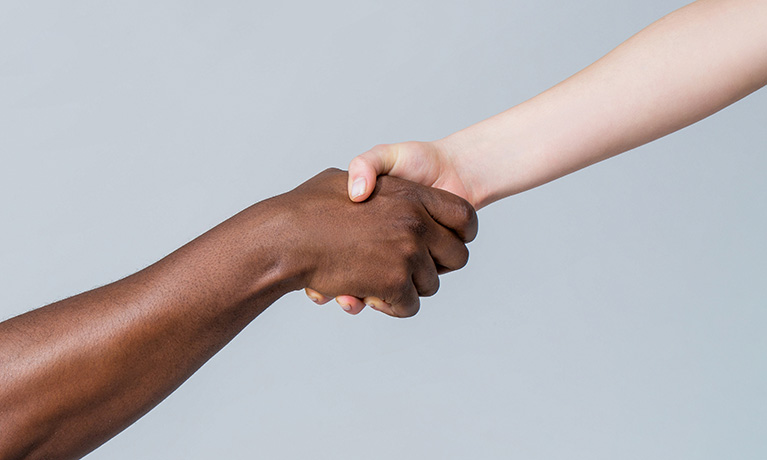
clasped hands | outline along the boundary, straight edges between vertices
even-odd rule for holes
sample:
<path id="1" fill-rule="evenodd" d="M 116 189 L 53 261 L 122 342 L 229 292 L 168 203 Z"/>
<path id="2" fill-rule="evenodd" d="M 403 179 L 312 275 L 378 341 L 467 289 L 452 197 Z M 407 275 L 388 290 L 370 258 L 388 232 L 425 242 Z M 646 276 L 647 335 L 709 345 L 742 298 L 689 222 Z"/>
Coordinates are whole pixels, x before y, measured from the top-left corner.
<path id="1" fill-rule="evenodd" d="M 408 317 L 418 313 L 420 296 L 432 296 L 440 288 L 438 275 L 462 268 L 467 263 L 469 254 L 466 244 L 476 237 L 478 224 L 476 212 L 469 202 L 449 192 L 390 176 L 381 176 L 375 182 L 375 187 L 364 202 L 352 202 L 347 191 L 348 173 L 337 169 L 327 169 L 290 192 L 271 199 L 289 218 L 279 230 L 284 244 L 290 246 L 294 257 L 301 260 L 300 285 L 315 302 L 324 303 L 336 297 L 347 312 L 356 314 L 366 305 L 394 317 Z"/>

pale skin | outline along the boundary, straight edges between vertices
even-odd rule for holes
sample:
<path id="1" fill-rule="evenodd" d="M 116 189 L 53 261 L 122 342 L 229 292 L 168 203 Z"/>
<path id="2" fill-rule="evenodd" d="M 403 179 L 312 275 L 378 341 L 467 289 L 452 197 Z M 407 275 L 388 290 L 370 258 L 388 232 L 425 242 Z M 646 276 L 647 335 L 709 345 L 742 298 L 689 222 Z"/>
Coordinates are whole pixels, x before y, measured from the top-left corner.
<path id="1" fill-rule="evenodd" d="M 767 0 L 698 0 L 653 23 L 586 68 L 539 95 L 490 118 L 434 142 L 407 142 L 377 146 L 353 159 L 349 166 L 348 194 L 352 201 L 364 202 L 378 175 L 388 174 L 446 190 L 465 198 L 477 209 L 504 198 L 533 188 L 686 127 L 726 107 L 767 84 Z M 335 298 L 348 313 L 357 314 L 368 304 L 377 307 L 386 303 L 376 298 L 361 299 L 346 295 Z M 307 290 L 307 294 L 318 304 L 333 299 L 325 293 Z"/>
<path id="2" fill-rule="evenodd" d="M 351 203 L 346 196 L 347 173 L 328 169 L 292 191 L 251 206 L 151 266 L 124 279 L 29 312 L 0 323 L 0 459 L 69 459 L 83 456 L 138 419 L 165 398 L 272 303 L 288 292 L 309 287 L 338 295 L 344 292 L 385 298 L 392 307 L 384 311 L 398 317 L 413 316 L 419 309 L 419 296 L 433 295 L 439 287 L 438 274 L 463 267 L 469 256 L 465 245 L 477 232 L 477 218 L 470 203 L 452 194 L 392 177 L 379 180 L 373 196 L 362 205 Z M 361 251 L 365 257 L 355 260 L 353 255 Z M 354 222 L 341 227 L 336 223 L 345 221 Z"/>

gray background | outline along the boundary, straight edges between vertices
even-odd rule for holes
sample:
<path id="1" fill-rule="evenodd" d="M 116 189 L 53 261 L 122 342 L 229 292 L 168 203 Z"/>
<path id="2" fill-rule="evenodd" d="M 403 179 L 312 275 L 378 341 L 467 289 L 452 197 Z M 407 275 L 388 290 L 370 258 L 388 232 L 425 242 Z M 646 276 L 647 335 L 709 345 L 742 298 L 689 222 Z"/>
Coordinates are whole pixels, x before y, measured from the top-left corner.
<path id="1" fill-rule="evenodd" d="M 767 185 L 767 93 L 763 90 L 687 130 L 480 211 L 480 229 L 467 269 L 443 277 L 441 291 L 411 320 L 394 320 L 370 310 L 352 318 L 333 305 L 318 308 L 298 293 L 289 294 L 268 310 L 159 407 L 92 454 L 90 459 L 190 459 L 591 458 L 765 458 L 767 454 Z M 2 319 L 117 279 L 146 266 L 251 203 L 289 189 L 328 166 L 345 167 L 351 158 L 376 143 L 436 139 L 527 99 L 582 68 L 654 20 L 686 3 L 681 1 L 547 0 L 540 1 L 334 2 L 4 2 L 0 8 L 0 296 Z"/>

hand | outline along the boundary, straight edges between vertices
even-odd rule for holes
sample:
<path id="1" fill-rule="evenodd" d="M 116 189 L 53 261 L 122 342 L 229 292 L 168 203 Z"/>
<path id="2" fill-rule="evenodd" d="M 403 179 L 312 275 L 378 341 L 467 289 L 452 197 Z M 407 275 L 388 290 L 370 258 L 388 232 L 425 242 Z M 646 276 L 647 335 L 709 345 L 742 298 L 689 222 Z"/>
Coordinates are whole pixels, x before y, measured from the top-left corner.
<path id="1" fill-rule="evenodd" d="M 477 230 L 477 218 L 473 207 L 466 201 L 450 193 L 392 177 L 383 177 L 378 180 L 368 200 L 362 203 L 351 203 L 346 192 L 347 173 L 329 168 L 287 194 L 274 198 L 280 213 L 286 213 L 285 225 L 276 227 L 282 231 L 281 240 L 291 255 L 284 260 L 297 262 L 303 286 L 325 296 L 352 295 L 360 299 L 381 299 L 374 307 L 392 316 L 405 317 L 414 315 L 419 309 L 419 296 L 432 296 L 439 287 L 438 274 L 462 268 L 468 260 L 468 250 L 464 243 L 474 240 Z"/>
<path id="2" fill-rule="evenodd" d="M 372 191 L 379 175 L 389 175 L 402 178 L 423 185 L 448 191 L 465 199 L 475 206 L 469 185 L 452 155 L 444 140 L 433 142 L 408 142 L 378 145 L 353 159 L 349 166 L 348 194 L 352 201 L 361 202 L 367 199 Z"/>
<path id="3" fill-rule="evenodd" d="M 412 142 L 378 145 L 353 159 L 349 166 L 349 176 L 347 185 L 349 197 L 353 202 L 362 202 L 368 199 L 376 184 L 379 175 L 387 174 L 405 179 L 426 186 L 445 190 L 465 199 L 476 206 L 472 198 L 471 189 L 467 184 L 443 140 L 435 142 Z M 349 295 L 343 295 L 336 298 L 337 302 L 350 314 L 358 314 L 367 303 L 374 308 L 386 307 L 386 302 L 372 297 L 364 299 Z M 319 304 L 328 303 L 332 298 L 307 288 L 306 295 Z"/>

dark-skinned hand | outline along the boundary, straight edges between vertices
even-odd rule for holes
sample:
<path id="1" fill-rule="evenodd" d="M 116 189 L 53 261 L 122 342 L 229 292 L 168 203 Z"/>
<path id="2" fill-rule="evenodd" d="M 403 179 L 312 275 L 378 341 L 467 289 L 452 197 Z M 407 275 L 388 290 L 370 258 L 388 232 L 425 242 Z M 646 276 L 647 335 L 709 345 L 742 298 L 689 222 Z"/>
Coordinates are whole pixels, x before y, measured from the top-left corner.
<path id="1" fill-rule="evenodd" d="M 362 203 L 352 203 L 347 196 L 347 172 L 329 168 L 288 193 L 274 198 L 290 217 L 285 221 L 290 223 L 283 236 L 292 243 L 296 258 L 306 262 L 303 277 L 305 287 L 329 297 L 345 294 L 368 300 L 371 306 L 392 316 L 405 317 L 414 315 L 419 310 L 419 296 L 431 296 L 437 292 L 439 285 L 438 274 L 462 268 L 468 261 L 468 250 L 465 245 L 476 237 L 478 222 L 474 208 L 465 200 L 448 192 L 388 176 L 380 177 L 370 198 Z"/>

